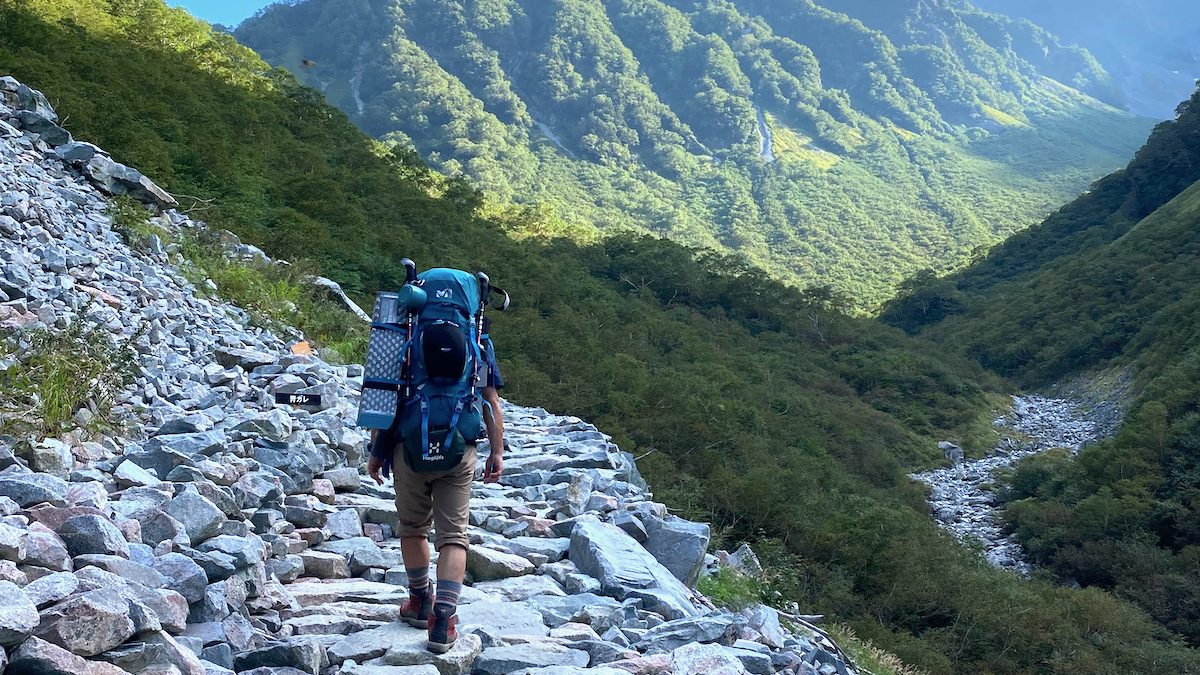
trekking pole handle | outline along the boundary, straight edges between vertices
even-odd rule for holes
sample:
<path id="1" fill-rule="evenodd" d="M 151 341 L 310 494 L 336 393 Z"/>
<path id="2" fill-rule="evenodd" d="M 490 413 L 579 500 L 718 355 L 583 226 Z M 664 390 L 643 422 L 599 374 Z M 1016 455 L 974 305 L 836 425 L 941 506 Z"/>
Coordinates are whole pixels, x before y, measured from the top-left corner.
<path id="1" fill-rule="evenodd" d="M 406 279 L 405 283 L 411 283 L 415 281 L 417 277 L 416 263 L 408 258 L 401 259 L 401 265 L 406 269 Z"/>

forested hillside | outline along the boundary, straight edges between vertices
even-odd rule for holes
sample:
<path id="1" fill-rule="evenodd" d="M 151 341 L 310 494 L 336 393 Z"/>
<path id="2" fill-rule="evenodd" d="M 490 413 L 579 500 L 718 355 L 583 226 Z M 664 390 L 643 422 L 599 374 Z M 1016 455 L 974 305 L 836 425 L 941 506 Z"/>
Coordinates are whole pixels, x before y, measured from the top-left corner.
<path id="1" fill-rule="evenodd" d="M 1043 30 L 943 0 L 878 3 L 843 0 L 789 2 L 786 11 L 766 0 L 311 0 L 277 4 L 239 27 L 236 37 L 324 94 L 371 136 L 418 149 L 434 168 L 467 178 L 501 201 L 532 205 L 545 233 L 568 229 L 575 238 L 627 228 L 662 234 L 682 243 L 736 253 L 800 286 L 829 284 L 866 308 L 889 296 L 900 280 L 925 267 L 947 271 L 981 247 L 1026 227 L 1126 159 L 1149 127 L 1090 97 L 1120 98 L 1107 73 L 1083 50 L 1063 48 Z"/>
<path id="2" fill-rule="evenodd" d="M 984 9 L 1030 20 L 1060 36 L 1063 42 L 1090 50 L 1112 76 L 1113 84 L 1119 88 L 1119 99 L 1104 99 L 1124 106 L 1138 114 L 1159 119 L 1170 118 L 1178 101 L 1189 95 L 1200 76 L 1200 50 L 1196 43 L 1196 27 L 1200 25 L 1200 4 L 1189 0 L 1059 0 L 1052 2 L 1041 0 L 976 0 L 976 4 Z"/>
<path id="3" fill-rule="evenodd" d="M 1025 581 L 990 568 L 942 534 L 928 519 L 923 494 L 905 478 L 906 468 L 935 462 L 934 441 L 951 433 L 986 443 L 992 392 L 1002 386 L 963 360 L 937 358 L 929 345 L 874 322 L 845 318 L 828 292 L 798 293 L 735 261 L 694 253 L 667 242 L 625 236 L 590 245 L 526 237 L 540 222 L 521 217 L 480 217 L 480 194 L 425 168 L 409 154 L 386 151 L 284 71 L 269 71 L 254 53 L 158 0 L 113 3 L 100 0 L 2 0 L 0 4 L 0 69 L 44 90 L 77 136 L 100 143 L 118 159 L 142 169 L 213 226 L 229 228 L 275 255 L 308 260 L 362 298 L 399 282 L 402 254 L 422 262 L 486 269 L 517 298 L 514 312 L 496 317 L 496 337 L 512 399 L 588 416 L 637 453 L 657 493 L 682 512 L 712 518 L 724 543 L 753 538 L 772 572 L 768 590 L 830 616 L 931 673 L 1140 672 L 1172 674 L 1200 668 L 1196 653 L 1176 645 L 1138 610 L 1099 591 L 1074 591 Z"/>
<path id="4" fill-rule="evenodd" d="M 1132 379 L 1129 422 L 1115 439 L 1084 452 L 1076 462 L 1059 455 L 1029 462 L 1018 472 L 1009 495 L 1009 517 L 1030 553 L 1059 578 L 1114 589 L 1196 644 L 1200 639 L 1200 460 L 1200 287 L 1197 276 L 1200 242 L 1200 93 L 1181 106 L 1178 120 L 1161 125 L 1127 168 L 1097 183 L 1090 193 L 1062 209 L 1040 226 L 1013 238 L 981 263 L 959 275 L 920 286 L 888 310 L 887 319 L 972 356 L 996 371 L 1041 386 L 1081 373 L 1109 382 L 1122 377 Z"/>

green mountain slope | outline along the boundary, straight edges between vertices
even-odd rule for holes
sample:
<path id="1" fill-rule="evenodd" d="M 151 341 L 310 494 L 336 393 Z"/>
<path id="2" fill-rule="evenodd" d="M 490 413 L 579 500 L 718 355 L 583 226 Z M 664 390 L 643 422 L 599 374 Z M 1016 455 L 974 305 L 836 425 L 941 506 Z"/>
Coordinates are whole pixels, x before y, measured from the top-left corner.
<path id="1" fill-rule="evenodd" d="M 844 317 L 829 294 L 796 292 L 733 260 L 695 253 L 665 241 L 624 236 L 589 245 L 524 236 L 547 223 L 543 216 L 480 217 L 478 192 L 426 169 L 410 155 L 387 152 L 284 71 L 268 71 L 257 55 L 157 0 L 0 0 L 0 69 L 44 90 L 78 137 L 98 142 L 120 160 L 142 168 L 215 226 L 228 228 L 275 255 L 309 259 L 361 298 L 400 280 L 399 258 L 485 269 L 516 296 L 514 312 L 495 316 L 495 334 L 513 399 L 589 417 L 637 452 L 657 494 L 683 512 L 712 519 L 725 545 L 751 537 L 773 572 L 770 589 L 841 622 L 931 673 L 1137 672 L 1177 673 L 1200 668 L 1200 657 L 1176 644 L 1140 611 L 1101 592 L 1078 591 L 1023 581 L 985 565 L 931 524 L 921 492 L 904 476 L 908 468 L 936 462 L 935 439 L 954 432 L 984 442 L 994 380 L 962 359 L 939 359 L 930 345 L 875 322 Z"/>
<path id="2" fill-rule="evenodd" d="M 413 146 L 437 169 L 466 177 L 502 201 L 546 204 L 578 234 L 629 228 L 663 234 L 683 243 L 739 253 L 783 278 L 804 285 L 829 284 L 867 307 L 888 296 L 901 280 L 919 268 L 950 269 L 974 251 L 1033 223 L 1129 155 L 1148 127 L 1080 92 L 1115 98 L 1108 76 L 1085 51 L 1062 48 L 1041 30 L 940 0 L 876 3 L 847 0 L 777 4 L 764 0 L 489 0 L 311 0 L 274 6 L 239 27 L 237 37 L 324 94 L 371 136 Z M 1013 45 L 1041 45 L 1040 63 L 1029 62 Z"/>
<path id="3" fill-rule="evenodd" d="M 1104 99 L 1128 108 L 1138 114 L 1159 119 L 1171 118 L 1177 102 L 1189 95 L 1200 75 L 1200 49 L 1195 45 L 1196 26 L 1200 24 L 1200 5 L 1190 0 L 1060 0 L 1053 2 L 1038 0 L 976 0 L 975 4 L 989 10 L 1031 20 L 1060 36 L 1066 42 L 1079 45 L 1093 53 L 1112 76 L 1113 84 L 1119 88 L 1120 100 Z"/>
<path id="4" fill-rule="evenodd" d="M 1027 548 L 1060 577 L 1116 590 L 1195 643 L 1200 637 L 1200 491 L 1200 412 L 1200 288 L 1197 262 L 1200 258 L 1200 92 L 1181 108 L 1177 120 L 1161 125 L 1127 168 L 1097 183 L 1092 192 L 1061 210 L 1044 223 L 998 248 L 987 260 L 962 274 L 922 286 L 889 309 L 888 319 L 974 356 L 996 370 L 1040 385 L 1081 373 L 1122 373 L 1133 381 L 1129 423 L 1115 439 L 1083 453 L 1075 463 L 1058 456 L 1029 463 L 1016 475 L 1009 514 Z"/>

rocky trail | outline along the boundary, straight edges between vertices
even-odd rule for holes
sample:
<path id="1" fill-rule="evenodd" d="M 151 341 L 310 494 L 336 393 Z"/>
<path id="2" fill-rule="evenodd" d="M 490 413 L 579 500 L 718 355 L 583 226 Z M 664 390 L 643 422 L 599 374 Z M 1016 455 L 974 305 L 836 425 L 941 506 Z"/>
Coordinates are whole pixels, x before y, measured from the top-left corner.
<path id="1" fill-rule="evenodd" d="M 1011 430 L 1015 435 L 1003 435 L 991 455 L 980 459 L 955 462 L 954 466 L 911 475 L 916 480 L 931 486 L 930 504 L 933 516 L 941 526 L 965 543 L 982 544 L 985 558 L 994 565 L 1028 575 L 1031 570 L 1016 539 L 1005 534 L 992 484 L 998 470 L 1013 466 L 1022 459 L 1051 449 L 1066 448 L 1073 453 L 1104 435 L 1101 425 L 1081 412 L 1080 403 L 1072 400 L 1026 396 L 1013 398 L 1012 413 L 995 421 L 996 428 Z M 961 460 L 961 448 L 943 443 L 949 457 Z"/>
<path id="2" fill-rule="evenodd" d="M 176 210 L 174 199 L 146 177 L 91 145 L 73 141 L 42 95 L 9 78 L 0 78 L 0 340 L 5 346 L 0 375 L 29 359 L 37 331 L 60 331 L 80 322 L 134 356 L 134 382 L 111 406 L 130 431 L 96 437 L 83 428 L 97 406 L 76 415 L 80 428 L 44 440 L 0 436 L 0 669 L 10 673 L 118 675 L 122 673 L 321 675 L 654 673 L 791 673 L 833 675 L 859 672 L 819 628 L 759 604 L 737 613 L 718 609 L 693 589 L 697 579 L 725 563 L 750 574 L 762 572 L 748 547 L 729 555 L 708 555 L 709 526 L 674 517 L 652 497 L 630 456 L 592 425 L 538 408 L 505 406 L 512 452 L 501 485 L 475 484 L 470 519 L 469 583 L 460 606 L 460 643 L 439 657 L 424 650 L 424 633 L 395 621 L 407 581 L 392 526 L 396 511 L 388 486 L 375 486 L 360 474 L 367 437 L 353 425 L 363 369 L 292 352 L 295 330 L 284 337 L 255 326 L 244 310 L 200 293 L 178 270 L 185 264 L 175 235 L 205 226 Z M 109 199 L 127 193 L 150 207 L 158 234 L 134 250 L 113 230 Z M 270 263 L 262 252 L 222 232 L 228 255 Z M 276 394 L 319 396 L 320 405 L 304 408 L 276 404 Z M 333 282 L 320 280 L 343 303 Z"/>

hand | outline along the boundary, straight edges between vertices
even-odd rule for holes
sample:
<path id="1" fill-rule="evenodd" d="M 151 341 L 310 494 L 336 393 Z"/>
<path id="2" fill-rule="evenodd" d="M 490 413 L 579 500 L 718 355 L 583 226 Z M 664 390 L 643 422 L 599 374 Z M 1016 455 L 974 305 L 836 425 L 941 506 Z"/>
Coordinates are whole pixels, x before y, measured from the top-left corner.
<path id="1" fill-rule="evenodd" d="M 382 485 L 384 481 L 381 476 L 381 472 L 383 465 L 383 460 L 373 455 L 372 455 L 368 462 L 368 472 L 370 477 L 378 484 Z"/>
<path id="2" fill-rule="evenodd" d="M 485 466 L 483 481 L 485 483 L 494 483 L 498 482 L 503 472 L 504 463 L 502 450 L 495 450 L 490 453 Z"/>

